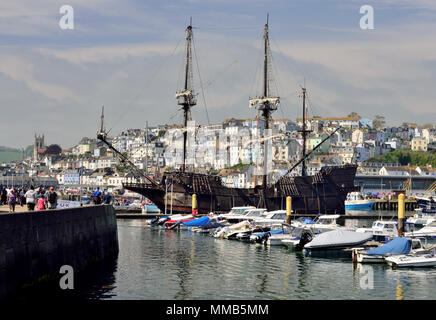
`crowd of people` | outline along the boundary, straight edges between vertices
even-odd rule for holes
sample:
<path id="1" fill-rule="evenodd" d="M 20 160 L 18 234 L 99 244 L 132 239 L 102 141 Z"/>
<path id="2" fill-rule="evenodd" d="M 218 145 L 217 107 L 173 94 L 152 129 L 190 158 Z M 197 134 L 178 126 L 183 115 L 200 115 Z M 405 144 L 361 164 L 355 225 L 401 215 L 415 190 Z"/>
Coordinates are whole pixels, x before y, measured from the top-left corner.
<path id="1" fill-rule="evenodd" d="M 24 206 L 26 205 L 29 211 L 51 209 L 55 209 L 58 204 L 58 194 L 54 191 L 54 187 L 50 187 L 47 191 L 42 185 L 37 188 L 31 186 L 28 190 L 24 187 L 19 188 L 7 187 L 0 185 L 0 205 L 9 205 L 9 213 L 15 212 L 15 208 L 17 205 Z M 111 204 L 113 200 L 112 194 L 105 190 L 102 192 L 98 186 L 92 194 L 93 204 Z"/>
<path id="2" fill-rule="evenodd" d="M 50 187 L 47 191 L 42 185 L 36 190 L 32 185 L 27 191 L 24 187 L 20 188 L 17 188 L 0 186 L 0 205 L 9 205 L 9 213 L 15 212 L 16 205 L 22 206 L 27 205 L 28 211 L 40 210 L 51 209 L 56 209 L 58 201 L 58 196 L 53 187 Z"/>

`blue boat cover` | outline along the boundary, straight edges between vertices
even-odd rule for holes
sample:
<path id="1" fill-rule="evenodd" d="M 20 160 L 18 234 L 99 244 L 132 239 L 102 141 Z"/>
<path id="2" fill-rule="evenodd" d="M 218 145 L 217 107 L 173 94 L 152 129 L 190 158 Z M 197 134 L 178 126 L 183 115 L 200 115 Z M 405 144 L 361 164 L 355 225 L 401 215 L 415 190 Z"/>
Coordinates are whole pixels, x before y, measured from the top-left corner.
<path id="1" fill-rule="evenodd" d="M 204 217 L 198 218 L 190 221 L 184 222 L 183 223 L 184 225 L 194 227 L 194 226 L 199 227 L 203 226 L 210 222 L 210 218 L 206 216 Z"/>
<path id="2" fill-rule="evenodd" d="M 224 225 L 217 222 L 210 222 L 202 226 L 202 229 L 206 229 L 204 230 L 210 229 L 217 228 L 225 226 Z"/>
<path id="3" fill-rule="evenodd" d="M 275 229 L 273 230 L 268 231 L 266 232 L 262 232 L 254 233 L 251 235 L 258 236 L 263 236 L 268 233 L 272 235 L 273 234 L 282 234 L 283 232 L 283 230 L 281 229 Z M 285 234 L 289 233 L 286 229 L 285 231 Z"/>
<path id="4" fill-rule="evenodd" d="M 384 255 L 392 253 L 397 254 L 407 254 L 410 252 L 411 248 L 411 240 L 399 237 L 396 237 L 391 241 L 384 245 L 368 251 L 367 252 L 368 255 Z"/>

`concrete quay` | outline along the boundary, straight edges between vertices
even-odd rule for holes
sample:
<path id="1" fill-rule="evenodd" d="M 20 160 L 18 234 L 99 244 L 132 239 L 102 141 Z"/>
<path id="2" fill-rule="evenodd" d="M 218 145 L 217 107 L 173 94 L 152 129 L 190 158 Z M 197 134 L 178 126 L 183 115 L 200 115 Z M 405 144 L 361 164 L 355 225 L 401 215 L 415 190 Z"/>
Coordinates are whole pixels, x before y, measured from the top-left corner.
<path id="1" fill-rule="evenodd" d="M 60 268 L 65 265 L 71 266 L 75 274 L 82 271 L 92 263 L 109 258 L 115 258 L 118 254 L 118 245 L 117 226 L 114 208 L 110 205 L 98 205 L 61 209 L 37 211 L 26 211 L 27 208 L 18 206 L 15 213 L 5 213 L 2 206 L 0 216 L 0 300 L 12 297 L 21 289 L 48 281 L 61 279 Z"/>

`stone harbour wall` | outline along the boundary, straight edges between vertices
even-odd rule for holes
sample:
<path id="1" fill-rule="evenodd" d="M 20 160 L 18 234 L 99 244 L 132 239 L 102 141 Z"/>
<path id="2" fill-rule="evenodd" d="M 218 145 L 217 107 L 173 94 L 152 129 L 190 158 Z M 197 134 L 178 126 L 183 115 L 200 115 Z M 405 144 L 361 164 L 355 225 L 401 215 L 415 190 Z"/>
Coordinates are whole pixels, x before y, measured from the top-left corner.
<path id="1" fill-rule="evenodd" d="M 64 265 L 72 266 L 75 273 L 84 270 L 90 263 L 117 256 L 119 248 L 118 243 L 116 215 L 114 208 L 110 205 L 98 205 L 73 208 L 6 214 L 0 214 L 0 299 L 4 299 L 26 286 L 31 286 L 47 279 L 59 277 L 60 267 Z"/>

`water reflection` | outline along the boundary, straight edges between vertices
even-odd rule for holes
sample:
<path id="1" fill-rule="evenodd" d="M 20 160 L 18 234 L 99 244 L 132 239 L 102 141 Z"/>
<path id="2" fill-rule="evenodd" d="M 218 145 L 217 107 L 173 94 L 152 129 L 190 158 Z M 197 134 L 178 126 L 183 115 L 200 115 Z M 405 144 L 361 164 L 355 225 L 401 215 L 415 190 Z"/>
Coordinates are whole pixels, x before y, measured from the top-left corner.
<path id="1" fill-rule="evenodd" d="M 358 266 L 354 266 L 350 258 L 309 256 L 281 247 L 268 247 L 235 241 L 218 239 L 184 230 L 164 230 L 157 228 L 151 228 L 139 222 L 120 220 L 118 229 L 120 249 L 119 258 L 103 265 L 77 280 L 74 293 L 80 299 L 272 299 L 433 299 L 436 294 L 436 268 L 417 270 L 395 270 L 385 265 L 371 265 L 372 286 L 362 287 L 361 282 L 363 275 Z"/>

